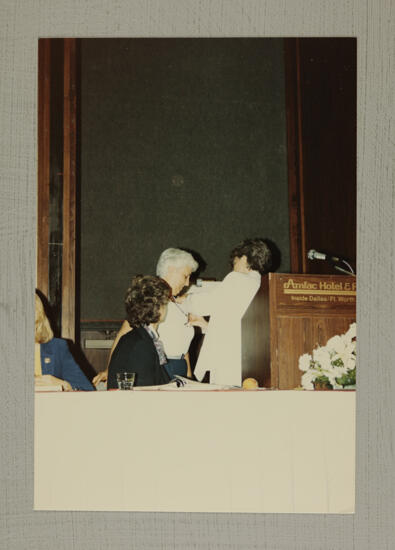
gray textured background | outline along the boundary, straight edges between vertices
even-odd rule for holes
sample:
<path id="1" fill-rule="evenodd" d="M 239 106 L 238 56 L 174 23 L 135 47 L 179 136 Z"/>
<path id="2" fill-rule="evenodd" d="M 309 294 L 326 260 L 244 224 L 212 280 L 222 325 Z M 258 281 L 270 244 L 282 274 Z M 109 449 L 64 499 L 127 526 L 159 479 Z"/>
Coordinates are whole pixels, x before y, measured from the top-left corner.
<path id="1" fill-rule="evenodd" d="M 1 295 L 0 299 L 1 365 L 1 447 L 0 534 L 2 547 L 9 549 L 192 549 L 205 548 L 214 550 L 231 549 L 394 549 L 395 534 L 394 391 L 394 246 L 394 151 L 394 1 L 387 0 L 300 1 L 296 0 L 250 1 L 170 1 L 164 0 L 67 1 L 42 0 L 28 1 L 2 0 L 0 4 L 1 37 L 0 156 L 2 184 L 0 198 Z M 358 36 L 358 332 L 359 372 L 357 402 L 357 511 L 355 516 L 184 514 L 33 512 L 33 382 L 31 374 L 33 351 L 33 291 L 35 283 L 36 179 L 36 148 L 37 40 L 38 36 L 226 36 Z"/>

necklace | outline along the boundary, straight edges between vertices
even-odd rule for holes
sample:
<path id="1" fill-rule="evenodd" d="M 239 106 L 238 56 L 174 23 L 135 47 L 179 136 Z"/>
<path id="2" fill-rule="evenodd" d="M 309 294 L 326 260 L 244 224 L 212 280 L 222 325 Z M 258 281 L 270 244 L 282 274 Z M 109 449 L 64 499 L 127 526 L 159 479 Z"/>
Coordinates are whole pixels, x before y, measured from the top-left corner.
<path id="1" fill-rule="evenodd" d="M 188 322 L 188 318 L 189 318 L 188 314 L 184 311 L 176 301 L 174 297 L 172 295 L 171 300 L 176 306 L 181 313 L 186 317 L 187 321 L 186 325 Z"/>

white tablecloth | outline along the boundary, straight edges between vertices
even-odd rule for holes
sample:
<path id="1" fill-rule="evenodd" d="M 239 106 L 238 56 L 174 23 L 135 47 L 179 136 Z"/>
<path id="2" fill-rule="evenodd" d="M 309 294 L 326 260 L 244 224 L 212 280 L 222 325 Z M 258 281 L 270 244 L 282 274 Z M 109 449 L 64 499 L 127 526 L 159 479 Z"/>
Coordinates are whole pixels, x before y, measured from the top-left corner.
<path id="1" fill-rule="evenodd" d="M 258 391 L 186 392 L 111 392 L 37 393 L 35 407 L 35 510 L 63 510 L 239 512 L 353 513 L 355 486 L 355 392 Z"/>

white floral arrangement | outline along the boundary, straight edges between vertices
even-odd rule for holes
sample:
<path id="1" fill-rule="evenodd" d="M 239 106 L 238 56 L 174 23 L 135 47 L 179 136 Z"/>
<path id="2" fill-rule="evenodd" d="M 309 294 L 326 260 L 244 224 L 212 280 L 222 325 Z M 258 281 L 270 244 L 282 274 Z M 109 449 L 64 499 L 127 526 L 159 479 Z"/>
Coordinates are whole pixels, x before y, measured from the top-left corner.
<path id="1" fill-rule="evenodd" d="M 315 388 L 314 383 L 319 383 L 329 388 L 340 389 L 346 386 L 355 385 L 356 375 L 356 324 L 355 322 L 350 325 L 348 331 L 344 334 L 334 336 L 328 340 L 325 346 L 319 347 L 313 350 L 312 355 L 305 353 L 299 359 L 299 369 L 304 372 L 301 378 L 301 384 L 303 389 L 310 390 Z"/>

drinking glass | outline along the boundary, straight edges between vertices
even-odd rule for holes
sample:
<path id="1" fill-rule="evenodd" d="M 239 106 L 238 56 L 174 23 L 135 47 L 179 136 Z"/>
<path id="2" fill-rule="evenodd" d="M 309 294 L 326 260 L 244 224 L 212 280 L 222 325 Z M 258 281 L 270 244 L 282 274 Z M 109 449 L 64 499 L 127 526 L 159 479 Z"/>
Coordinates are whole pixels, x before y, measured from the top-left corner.
<path id="1" fill-rule="evenodd" d="M 117 373 L 116 375 L 117 379 L 118 389 L 123 390 L 132 390 L 133 388 L 134 383 L 135 379 L 135 373 L 125 372 L 121 372 L 123 373 Z"/>

